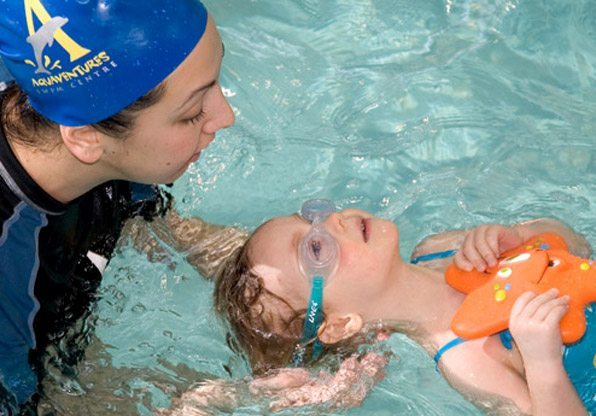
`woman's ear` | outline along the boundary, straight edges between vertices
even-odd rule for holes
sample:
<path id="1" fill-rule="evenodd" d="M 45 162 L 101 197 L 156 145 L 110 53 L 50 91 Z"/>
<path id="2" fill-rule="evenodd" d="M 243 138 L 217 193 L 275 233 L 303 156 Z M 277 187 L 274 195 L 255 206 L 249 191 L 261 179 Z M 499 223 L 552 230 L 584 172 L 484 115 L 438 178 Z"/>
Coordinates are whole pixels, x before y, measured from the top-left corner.
<path id="1" fill-rule="evenodd" d="M 318 331 L 318 336 L 321 341 L 326 344 L 333 344 L 350 337 L 360 331 L 363 325 L 362 317 L 358 314 L 351 314 L 340 315 L 332 314 L 328 315 Z"/>
<path id="2" fill-rule="evenodd" d="M 77 127 L 73 127 L 60 125 L 60 131 L 63 142 L 66 147 L 75 158 L 85 164 L 93 164 L 99 160 L 103 153 L 103 148 L 100 133 L 95 129 L 89 125 Z"/>

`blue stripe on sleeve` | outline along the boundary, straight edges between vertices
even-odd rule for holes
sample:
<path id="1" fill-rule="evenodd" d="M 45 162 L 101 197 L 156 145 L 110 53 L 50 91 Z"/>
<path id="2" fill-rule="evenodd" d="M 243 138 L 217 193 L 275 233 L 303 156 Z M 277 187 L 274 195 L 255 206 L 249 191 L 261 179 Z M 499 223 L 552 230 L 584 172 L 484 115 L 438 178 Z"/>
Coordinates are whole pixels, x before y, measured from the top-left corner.
<path id="1" fill-rule="evenodd" d="M 4 223 L 0 240 L 0 333 L 0 376 L 4 385 L 17 396 L 18 402 L 23 402 L 35 391 L 36 379 L 28 362 L 28 351 L 36 346 L 35 336 L 33 326 L 33 321 L 39 309 L 39 303 L 34 294 L 34 288 L 39 266 L 38 244 L 39 232 L 47 223 L 46 215 L 38 211 L 22 201 L 15 208 L 11 217 Z"/>

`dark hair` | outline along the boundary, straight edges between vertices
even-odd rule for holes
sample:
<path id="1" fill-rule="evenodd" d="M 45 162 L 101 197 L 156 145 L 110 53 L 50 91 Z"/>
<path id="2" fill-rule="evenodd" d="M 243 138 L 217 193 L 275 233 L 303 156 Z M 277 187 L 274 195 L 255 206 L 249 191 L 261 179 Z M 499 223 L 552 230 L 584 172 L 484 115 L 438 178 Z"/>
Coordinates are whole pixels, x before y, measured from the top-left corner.
<path id="1" fill-rule="evenodd" d="M 59 144 L 51 142 L 43 142 L 48 140 L 47 136 L 55 135 L 58 131 L 58 124 L 50 120 L 31 107 L 26 94 L 16 83 L 11 83 L 0 95 L 0 120 L 5 134 L 13 140 L 23 144 L 38 147 L 49 147 Z M 112 137 L 125 139 L 134 127 L 136 118 L 139 112 L 151 106 L 159 101 L 165 93 L 166 87 L 163 82 L 157 86 L 118 113 L 106 119 L 90 125 L 102 133 Z"/>

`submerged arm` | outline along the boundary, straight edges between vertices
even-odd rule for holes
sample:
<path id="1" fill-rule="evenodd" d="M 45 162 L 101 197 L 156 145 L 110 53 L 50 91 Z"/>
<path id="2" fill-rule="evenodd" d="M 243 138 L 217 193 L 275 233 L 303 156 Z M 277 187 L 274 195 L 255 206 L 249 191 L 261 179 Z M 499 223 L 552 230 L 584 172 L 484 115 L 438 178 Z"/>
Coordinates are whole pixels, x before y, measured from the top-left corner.
<path id="1" fill-rule="evenodd" d="M 287 408 L 307 406 L 322 406 L 326 409 L 335 408 L 347 408 L 359 405 L 371 389 L 383 376 L 383 370 L 387 361 L 385 356 L 371 352 L 359 359 L 354 356 L 344 360 L 336 374 L 321 372 L 314 376 L 303 368 L 291 368 L 279 369 L 268 375 L 249 381 L 228 382 L 221 380 L 207 382 L 190 389 L 173 402 L 173 407 L 159 414 L 165 416 L 202 415 L 209 409 L 225 409 L 230 413 L 236 407 L 260 403 L 271 411 L 275 411 Z"/>
<path id="2" fill-rule="evenodd" d="M 162 221 L 154 221 L 152 228 L 158 237 L 177 251 L 184 254 L 187 260 L 200 271 L 203 276 L 211 278 L 223 261 L 231 255 L 235 250 L 243 245 L 248 237 L 247 232 L 234 227 L 211 224 L 197 217 L 191 218 L 181 218 L 174 210 L 170 210 Z"/>
<path id="3" fill-rule="evenodd" d="M 493 266 L 496 262 L 497 257 L 502 253 L 521 244 L 525 241 L 540 233 L 551 232 L 558 234 L 565 240 L 571 253 L 581 257 L 588 258 L 591 254 L 591 247 L 585 238 L 558 220 L 549 218 L 541 218 L 512 225 L 486 224 L 471 229 L 450 231 L 429 236 L 416 246 L 412 255 L 412 259 L 425 254 L 447 250 L 458 250 L 454 260 L 457 266 L 465 270 L 471 270 L 474 266 L 479 270 L 484 270 L 487 266 Z M 451 258 L 426 262 L 425 266 L 444 270 L 451 262 Z"/>
<path id="4" fill-rule="evenodd" d="M 552 232 L 561 236 L 565 241 L 571 253 L 577 256 L 585 258 L 589 258 L 592 253 L 592 249 L 585 237 L 575 231 L 560 221 L 552 218 L 542 218 L 523 222 L 512 227 L 517 229 L 524 241 L 538 234 L 546 232 Z"/>
<path id="5" fill-rule="evenodd" d="M 162 261 L 171 257 L 170 248 L 179 253 L 183 254 L 187 261 L 191 264 L 206 278 L 212 278 L 220 265 L 239 247 L 243 245 L 248 236 L 246 232 L 237 228 L 207 223 L 200 218 L 182 218 L 171 208 L 164 217 L 156 217 L 149 223 L 138 218 L 128 221 L 126 234 L 131 238 L 135 247 L 148 255 L 151 260 Z"/>

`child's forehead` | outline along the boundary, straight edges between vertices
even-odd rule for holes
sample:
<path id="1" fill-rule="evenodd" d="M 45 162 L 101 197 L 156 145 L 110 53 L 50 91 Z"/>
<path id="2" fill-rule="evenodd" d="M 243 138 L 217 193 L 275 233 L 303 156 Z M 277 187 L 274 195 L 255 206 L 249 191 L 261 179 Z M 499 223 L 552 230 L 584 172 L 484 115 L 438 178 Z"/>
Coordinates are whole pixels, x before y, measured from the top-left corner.
<path id="1" fill-rule="evenodd" d="M 280 232 L 286 229 L 299 226 L 300 224 L 305 222 L 299 214 L 295 213 L 284 216 L 280 216 L 274 217 L 268 220 L 263 223 L 255 230 L 254 235 L 265 233 L 276 232 L 276 231 Z"/>
<path id="2" fill-rule="evenodd" d="M 287 245 L 292 244 L 294 239 L 299 237 L 299 234 L 307 223 L 296 214 L 280 217 L 276 217 L 269 220 L 264 223 L 255 230 L 248 243 L 249 255 L 250 259 L 261 258 L 271 250 L 284 252 L 291 248 Z"/>
<path id="3" fill-rule="evenodd" d="M 264 224 L 254 233 L 249 242 L 248 253 L 252 272 L 261 278 L 265 289 L 285 301 L 293 307 L 304 308 L 306 302 L 304 298 L 308 296 L 309 288 L 309 282 L 301 273 L 298 264 L 298 246 L 300 238 L 308 228 L 308 224 L 296 216 L 286 216 L 273 219 Z"/>

